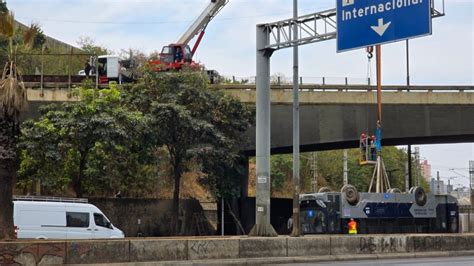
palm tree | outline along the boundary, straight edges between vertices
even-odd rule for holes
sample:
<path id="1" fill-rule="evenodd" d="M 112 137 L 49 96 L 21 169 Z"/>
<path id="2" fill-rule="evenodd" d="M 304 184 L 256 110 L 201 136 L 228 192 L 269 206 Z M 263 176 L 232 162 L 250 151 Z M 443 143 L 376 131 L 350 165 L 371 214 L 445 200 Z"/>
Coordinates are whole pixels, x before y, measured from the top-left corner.
<path id="1" fill-rule="evenodd" d="M 6 36 L 9 40 L 8 59 L 3 69 L 0 81 L 0 209 L 0 239 L 9 239 L 14 237 L 13 224 L 13 211 L 12 198 L 13 182 L 16 171 L 18 167 L 18 157 L 16 148 L 17 138 L 20 132 L 20 123 L 19 119 L 20 113 L 25 107 L 27 102 L 27 98 L 26 89 L 21 79 L 21 76 L 15 64 L 15 54 L 16 49 L 13 45 L 13 40 L 15 24 L 14 16 L 12 12 L 7 11 L 0 14 L 0 33 Z M 32 41 L 34 33 L 24 34 L 24 41 Z"/>

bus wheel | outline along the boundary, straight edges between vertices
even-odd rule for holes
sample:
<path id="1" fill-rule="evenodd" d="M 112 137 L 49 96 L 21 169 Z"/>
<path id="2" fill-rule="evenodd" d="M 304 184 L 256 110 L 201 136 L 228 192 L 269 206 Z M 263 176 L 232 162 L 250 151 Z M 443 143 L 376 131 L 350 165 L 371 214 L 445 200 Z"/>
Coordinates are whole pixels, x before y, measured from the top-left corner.
<path id="1" fill-rule="evenodd" d="M 356 188 L 352 185 L 344 185 L 341 190 L 341 191 L 344 195 L 348 203 L 352 205 L 356 205 L 359 201 L 360 198 L 359 193 Z"/>
<path id="2" fill-rule="evenodd" d="M 397 188 L 392 188 L 388 190 L 387 189 L 387 193 L 401 193 L 401 190 Z"/>
<path id="3" fill-rule="evenodd" d="M 422 187 L 414 187 L 412 191 L 412 192 L 414 195 L 416 204 L 420 206 L 424 206 L 425 205 L 427 201 L 427 197 L 425 192 Z"/>
<path id="4" fill-rule="evenodd" d="M 331 189 L 328 187 L 321 187 L 318 191 L 318 193 L 322 193 L 331 192 Z"/>

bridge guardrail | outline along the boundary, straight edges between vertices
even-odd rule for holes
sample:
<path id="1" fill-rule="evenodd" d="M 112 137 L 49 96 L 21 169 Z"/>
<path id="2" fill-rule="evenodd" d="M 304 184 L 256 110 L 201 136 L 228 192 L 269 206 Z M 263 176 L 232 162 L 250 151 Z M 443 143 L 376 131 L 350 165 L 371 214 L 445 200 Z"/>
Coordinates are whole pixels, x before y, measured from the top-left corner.
<path id="1" fill-rule="evenodd" d="M 400 85 L 389 85 L 385 86 L 382 86 L 382 91 L 387 92 L 474 92 L 474 85 L 449 85 L 445 86 L 427 85 L 416 85 L 412 86 Z M 376 86 L 362 85 L 329 85 L 307 84 L 302 84 L 300 87 L 300 91 L 305 92 L 357 92 L 366 91 L 375 93 L 377 89 Z M 213 85 L 213 87 L 229 90 L 254 90 L 257 88 L 252 84 L 235 84 L 229 83 L 227 84 L 221 84 Z M 289 91 L 292 90 L 292 85 L 272 85 L 271 90 L 285 90 Z"/>

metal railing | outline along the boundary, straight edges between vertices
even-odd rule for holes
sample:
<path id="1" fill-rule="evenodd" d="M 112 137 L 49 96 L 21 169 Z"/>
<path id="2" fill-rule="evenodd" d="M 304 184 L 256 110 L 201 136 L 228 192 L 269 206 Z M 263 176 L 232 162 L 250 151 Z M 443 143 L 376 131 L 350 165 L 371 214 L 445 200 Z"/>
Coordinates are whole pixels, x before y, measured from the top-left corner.
<path id="1" fill-rule="evenodd" d="M 448 85 L 444 86 L 428 85 L 417 85 L 413 86 L 399 85 L 386 85 L 388 86 L 382 86 L 382 92 L 410 92 L 408 93 L 427 92 L 441 93 L 446 92 L 457 92 L 461 93 L 465 92 L 470 93 L 474 92 L 474 85 Z M 332 85 L 310 84 L 303 85 L 300 85 L 300 91 L 303 92 L 372 92 L 376 93 L 376 86 L 368 85 Z M 214 88 L 229 90 L 236 90 L 255 91 L 257 87 L 253 84 L 226 83 L 222 84 L 213 85 Z M 284 84 L 282 85 L 275 85 L 271 86 L 272 90 L 292 91 L 292 84 Z"/>
<path id="2" fill-rule="evenodd" d="M 73 47 L 67 53 L 50 53 L 43 47 L 39 53 L 18 53 L 16 56 L 16 62 L 17 66 L 21 72 L 25 82 L 30 83 L 38 83 L 42 95 L 47 83 L 54 83 L 49 80 L 56 80 L 61 79 L 60 83 L 65 83 L 70 93 L 73 86 L 80 83 L 84 77 L 78 76 L 78 72 L 84 69 L 85 62 L 89 62 L 91 57 L 97 58 L 97 55 L 84 53 L 78 53 Z M 90 78 L 95 79 L 94 84 L 98 87 L 98 78 L 92 75 Z M 33 79 L 34 81 L 28 80 Z"/>
<path id="3" fill-rule="evenodd" d="M 39 196 L 32 196 L 14 195 L 13 198 L 14 201 L 34 201 L 53 202 L 61 202 L 80 203 L 88 203 L 88 199 L 82 198 L 73 198 L 59 197 Z"/>
<path id="4" fill-rule="evenodd" d="M 305 77 L 301 76 L 299 80 L 300 85 L 371 85 L 371 78 L 347 77 L 327 77 L 309 76 Z M 230 84 L 255 85 L 256 76 L 243 77 L 235 76 L 221 76 L 221 84 Z M 271 76 L 271 85 L 274 86 L 292 85 L 293 83 L 292 79 L 284 76 Z"/>

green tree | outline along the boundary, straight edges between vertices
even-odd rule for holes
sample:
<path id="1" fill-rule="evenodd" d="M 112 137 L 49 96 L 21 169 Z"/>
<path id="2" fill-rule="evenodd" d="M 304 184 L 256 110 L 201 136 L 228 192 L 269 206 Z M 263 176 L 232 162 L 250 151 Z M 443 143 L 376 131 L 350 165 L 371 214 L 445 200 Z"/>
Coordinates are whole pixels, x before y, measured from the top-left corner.
<path id="1" fill-rule="evenodd" d="M 318 187 L 327 186 L 334 191 L 340 191 L 343 185 L 343 150 L 333 150 L 329 151 L 322 151 L 317 153 L 318 177 Z M 405 164 L 407 155 L 405 150 L 394 147 L 384 147 L 382 152 L 385 166 L 387 171 L 391 171 L 391 187 L 400 189 L 403 191 L 405 187 Z M 275 155 L 271 157 L 272 181 L 272 189 L 291 198 L 290 191 L 285 194 L 283 190 L 288 189 L 284 185 L 291 182 L 292 174 L 292 154 L 287 154 L 283 155 Z M 354 185 L 360 192 L 368 190 L 373 171 L 373 166 L 363 166 L 359 165 L 359 149 L 348 149 L 348 183 Z M 302 153 L 300 161 L 301 169 L 300 169 L 302 193 L 312 192 L 311 183 L 313 179 L 313 174 L 311 170 L 311 161 L 309 153 Z M 427 191 L 429 191 L 428 183 L 420 178 L 422 187 Z M 414 160 L 412 165 L 416 165 Z"/>
<path id="2" fill-rule="evenodd" d="M 21 147 L 20 158 L 20 167 L 18 172 L 20 187 L 24 188 L 25 194 L 31 186 L 31 191 L 36 191 L 36 184 L 40 183 L 47 194 L 62 191 L 67 187 L 69 180 L 65 178 L 63 169 L 65 165 L 62 161 L 62 156 L 59 145 L 60 141 L 60 132 L 51 121 L 45 119 L 37 122 L 31 120 L 27 121 L 22 124 L 22 133 L 19 145 Z"/>
<path id="3" fill-rule="evenodd" d="M 178 233 L 179 224 L 178 220 L 181 177 L 193 160 L 199 159 L 206 179 L 205 183 L 218 195 L 229 194 L 236 194 L 230 189 L 224 189 L 222 181 L 223 176 L 230 178 L 224 183 L 228 184 L 235 181 L 238 171 L 236 162 L 239 158 L 237 146 L 240 139 L 239 135 L 247 129 L 251 122 L 251 113 L 238 101 L 220 92 L 208 90 L 206 76 L 200 72 L 184 70 L 176 73 L 156 73 L 148 70 L 144 75 L 143 82 L 133 87 L 127 102 L 142 112 L 147 115 L 150 132 L 150 139 L 156 149 L 164 148 L 171 166 L 171 175 L 174 181 L 173 204 L 173 215 L 174 233 Z"/>
<path id="4" fill-rule="evenodd" d="M 42 115 L 38 122 L 31 121 L 24 124 L 20 147 L 22 148 L 23 159 L 19 175 L 24 178 L 37 178 L 50 192 L 64 189 L 64 184 L 71 183 L 77 197 L 82 197 L 85 193 L 106 194 L 121 188 L 120 180 L 127 179 L 131 171 L 136 170 L 140 164 L 136 161 L 142 157 L 131 154 L 140 150 L 140 135 L 144 130 L 139 129 L 143 126 L 143 116 L 138 112 L 133 112 L 123 108 L 121 104 L 121 91 L 114 86 L 109 89 L 98 90 L 87 88 L 80 89 L 81 101 L 77 102 L 50 105 L 42 109 Z M 49 169 L 55 169 L 55 174 L 48 174 Z"/>
<path id="5" fill-rule="evenodd" d="M 200 161 L 203 167 L 203 172 L 208 175 L 203 181 L 214 185 L 207 186 L 216 198 L 221 198 L 230 199 L 239 197 L 240 192 L 240 181 L 246 172 L 247 159 L 239 154 L 241 145 L 245 142 L 244 136 L 249 127 L 254 123 L 254 114 L 248 107 L 244 105 L 238 100 L 221 92 L 213 92 L 209 95 L 213 98 L 212 112 L 210 118 L 211 123 L 225 138 L 223 143 L 220 139 L 211 142 L 211 148 L 200 150 Z"/>

